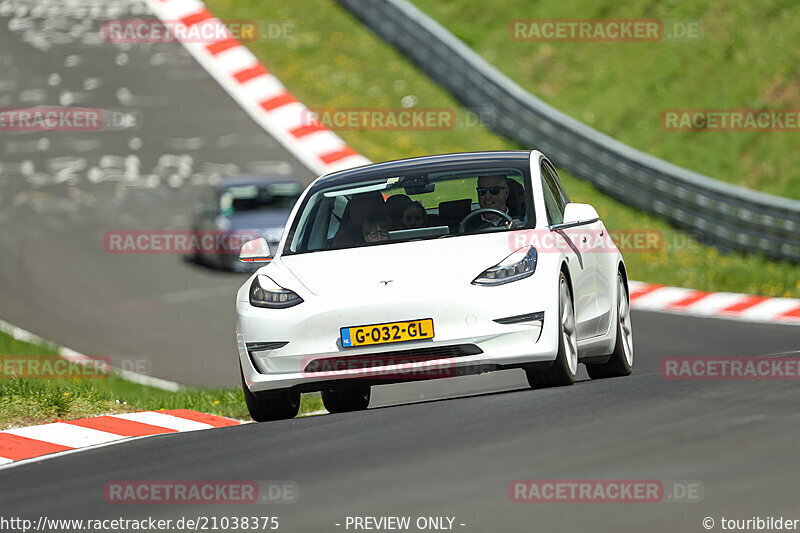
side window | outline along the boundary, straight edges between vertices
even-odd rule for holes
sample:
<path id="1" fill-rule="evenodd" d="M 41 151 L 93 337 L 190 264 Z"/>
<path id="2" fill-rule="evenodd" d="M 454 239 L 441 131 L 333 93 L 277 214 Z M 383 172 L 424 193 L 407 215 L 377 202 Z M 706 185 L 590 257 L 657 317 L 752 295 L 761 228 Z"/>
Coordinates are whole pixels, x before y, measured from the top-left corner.
<path id="1" fill-rule="evenodd" d="M 553 180 L 561 198 L 564 206 L 570 202 L 569 198 L 564 190 L 557 173 L 553 167 L 549 164 L 545 163 L 545 166 L 548 170 L 552 176 Z"/>
<path id="2" fill-rule="evenodd" d="M 565 207 L 568 202 L 566 195 L 560 185 L 554 172 L 544 161 L 541 166 L 542 182 L 547 218 L 550 224 L 558 224 L 563 222 L 563 218 Z"/>

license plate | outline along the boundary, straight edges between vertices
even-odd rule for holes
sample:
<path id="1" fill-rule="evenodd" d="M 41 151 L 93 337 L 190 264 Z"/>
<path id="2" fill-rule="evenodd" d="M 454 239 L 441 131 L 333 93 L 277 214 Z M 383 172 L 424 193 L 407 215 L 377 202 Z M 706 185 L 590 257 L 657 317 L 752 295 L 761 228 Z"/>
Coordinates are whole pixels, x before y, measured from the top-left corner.
<path id="1" fill-rule="evenodd" d="M 433 319 L 420 319 L 418 320 L 387 323 L 362 326 L 346 327 L 340 329 L 341 338 L 343 348 L 351 347 L 433 338 L 434 336 Z"/>

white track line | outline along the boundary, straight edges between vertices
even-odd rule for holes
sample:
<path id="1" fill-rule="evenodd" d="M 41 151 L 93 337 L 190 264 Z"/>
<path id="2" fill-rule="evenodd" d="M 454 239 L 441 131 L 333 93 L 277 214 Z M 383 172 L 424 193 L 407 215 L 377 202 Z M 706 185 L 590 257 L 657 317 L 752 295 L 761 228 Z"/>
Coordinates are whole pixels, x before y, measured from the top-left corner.
<path id="1" fill-rule="evenodd" d="M 92 358 L 66 347 L 58 345 L 28 331 L 8 323 L 0 319 L 0 331 L 4 332 L 10 335 L 15 339 L 25 342 L 42 345 L 55 348 L 61 357 L 68 360 L 78 362 L 83 362 L 90 361 Z M 112 368 L 113 373 L 129 381 L 163 390 L 174 392 L 181 390 L 184 387 L 179 383 L 158 378 L 126 370 Z"/>

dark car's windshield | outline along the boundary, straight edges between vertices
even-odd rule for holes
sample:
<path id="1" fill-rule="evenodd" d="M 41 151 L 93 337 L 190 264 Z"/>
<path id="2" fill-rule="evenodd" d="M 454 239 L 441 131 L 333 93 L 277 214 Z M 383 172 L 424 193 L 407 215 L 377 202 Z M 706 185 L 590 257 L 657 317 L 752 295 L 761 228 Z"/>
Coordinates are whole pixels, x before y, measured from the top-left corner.
<path id="1" fill-rule="evenodd" d="M 232 185 L 225 188 L 220 197 L 220 210 L 223 215 L 229 216 L 239 212 L 254 211 L 268 209 L 292 209 L 302 191 L 299 184 L 291 182 L 285 183 L 257 184 Z"/>
<path id="2" fill-rule="evenodd" d="M 372 176 L 361 181 L 312 189 L 295 219 L 284 253 L 291 254 L 365 246 L 382 243 L 499 231 L 528 226 L 533 219 L 532 207 L 525 204 L 527 199 L 525 171 L 517 168 L 497 167 L 399 175 Z"/>

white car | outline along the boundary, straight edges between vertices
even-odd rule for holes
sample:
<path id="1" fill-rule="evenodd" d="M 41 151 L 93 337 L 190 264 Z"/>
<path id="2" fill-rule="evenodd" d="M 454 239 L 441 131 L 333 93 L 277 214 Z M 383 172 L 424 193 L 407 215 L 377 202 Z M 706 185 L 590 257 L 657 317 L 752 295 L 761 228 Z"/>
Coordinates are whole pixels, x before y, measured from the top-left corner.
<path id="1" fill-rule="evenodd" d="M 325 407 L 332 413 L 366 409 L 372 385 L 523 368 L 532 388 L 571 385 L 582 362 L 593 379 L 631 374 L 633 347 L 625 263 L 592 206 L 569 202 L 552 164 L 538 151 L 505 151 L 438 155 L 374 164 L 321 176 L 306 189 L 295 206 L 276 250 L 260 239 L 244 244 L 240 260 L 269 262 L 250 277 L 237 293 L 237 342 L 245 399 L 252 418 L 258 422 L 296 416 L 301 392 L 321 391 Z"/>

